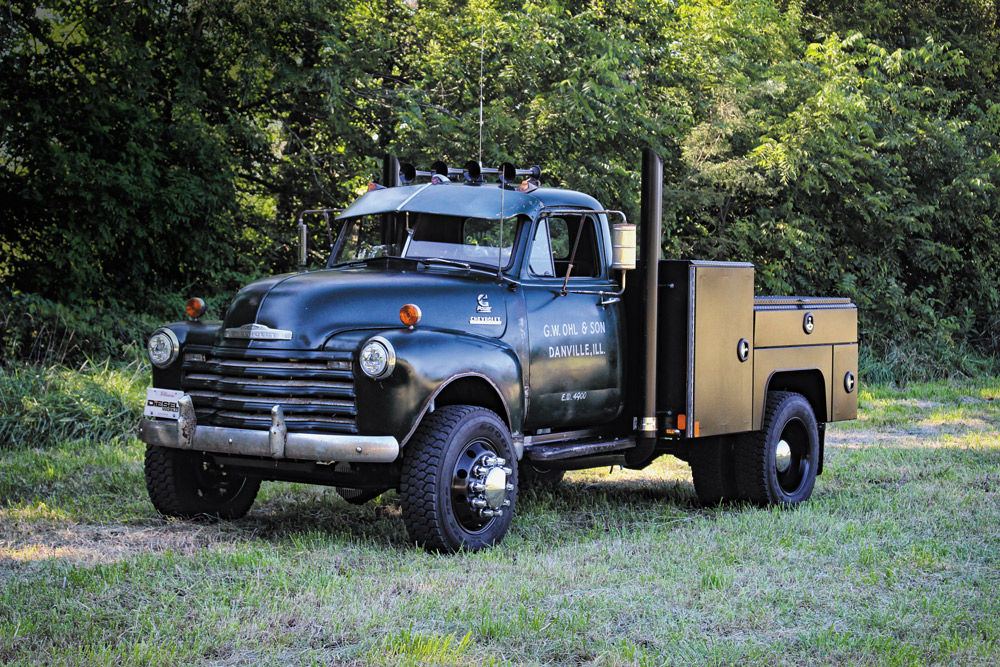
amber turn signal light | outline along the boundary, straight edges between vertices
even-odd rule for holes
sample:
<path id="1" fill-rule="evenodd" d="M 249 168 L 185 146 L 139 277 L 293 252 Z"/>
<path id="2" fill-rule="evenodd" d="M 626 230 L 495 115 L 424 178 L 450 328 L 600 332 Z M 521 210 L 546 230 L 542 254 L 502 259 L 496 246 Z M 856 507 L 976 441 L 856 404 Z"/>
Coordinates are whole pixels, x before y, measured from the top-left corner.
<path id="1" fill-rule="evenodd" d="M 199 319 L 206 312 L 206 303 L 200 298 L 194 297 L 187 300 L 185 307 L 186 314 L 191 318 L 195 320 Z"/>
<path id="2" fill-rule="evenodd" d="M 405 304 L 400 310 L 399 316 L 402 323 L 408 327 L 414 327 L 420 320 L 422 316 L 422 312 L 418 306 L 414 304 Z"/>

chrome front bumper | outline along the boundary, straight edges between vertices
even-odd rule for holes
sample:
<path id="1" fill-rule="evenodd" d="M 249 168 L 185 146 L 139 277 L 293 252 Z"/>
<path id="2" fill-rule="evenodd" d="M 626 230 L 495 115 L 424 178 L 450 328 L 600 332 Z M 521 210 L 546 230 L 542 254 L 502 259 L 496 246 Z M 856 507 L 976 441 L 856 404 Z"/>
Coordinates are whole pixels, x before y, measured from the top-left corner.
<path id="1" fill-rule="evenodd" d="M 148 444 L 183 449 L 231 454 L 314 461 L 387 463 L 395 461 L 399 454 L 399 443 L 393 436 L 371 436 L 306 433 L 288 433 L 283 413 L 280 406 L 273 407 L 271 428 L 265 431 L 197 425 L 194 408 L 190 398 L 185 396 L 180 399 L 179 417 L 176 421 L 143 419 L 140 423 L 139 439 Z"/>

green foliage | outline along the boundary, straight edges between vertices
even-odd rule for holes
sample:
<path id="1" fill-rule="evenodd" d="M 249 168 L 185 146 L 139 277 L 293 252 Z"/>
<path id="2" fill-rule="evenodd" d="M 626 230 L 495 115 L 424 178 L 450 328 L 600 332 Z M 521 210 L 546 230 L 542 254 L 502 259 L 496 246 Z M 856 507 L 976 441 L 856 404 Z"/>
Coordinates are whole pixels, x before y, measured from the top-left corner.
<path id="1" fill-rule="evenodd" d="M 710 103 L 708 115 L 685 138 L 682 157 L 689 170 L 676 187 L 697 183 L 700 192 L 680 196 L 666 208 L 675 217 L 667 239 L 668 254 L 755 261 L 762 292 L 848 295 L 859 305 L 862 340 L 880 351 L 914 346 L 934 350 L 938 357 L 962 356 L 966 342 L 992 354 L 997 351 L 1000 280 L 987 259 L 1000 253 L 1000 230 L 996 218 L 998 135 L 990 113 L 963 103 L 963 96 L 948 86 L 965 71 L 968 61 L 959 51 L 929 39 L 921 46 L 890 51 L 856 33 L 843 40 L 834 34 L 818 44 L 801 41 L 800 14 L 794 5 L 784 14 L 760 11 L 760 2 L 728 3 L 723 10 L 700 14 L 692 7 L 687 56 L 706 73 L 701 77 Z M 746 39 L 746 33 L 768 34 L 769 40 Z"/>
<path id="2" fill-rule="evenodd" d="M 997 219 L 1000 164 L 1000 31 L 996 3 L 966 0 L 899 6 L 879 0 L 848 4 L 835 0 L 622 0 L 397 0 L 373 1 L 289 0 L 258 5 L 219 0 L 180 5 L 150 0 L 122 4 L 22 0 L 10 4 L 0 37 L 0 191 L 6 206 L 0 232 L 0 277 L 10 290 L 82 313 L 115 309 L 144 313 L 175 312 L 174 295 L 230 294 L 247 277 L 293 269 L 293 216 L 303 208 L 346 206 L 380 171 L 379 159 L 385 151 L 422 165 L 439 158 L 456 165 L 480 155 L 480 81 L 483 101 L 482 162 L 542 164 L 545 183 L 583 190 L 637 218 L 640 149 L 649 144 L 665 157 L 665 256 L 754 261 L 761 292 L 850 296 L 860 307 L 862 341 L 880 351 L 927 349 L 930 358 L 959 359 L 1000 353 L 1000 224 Z M 32 356 L 34 325 L 6 323 L 6 358 Z M 312 218 L 310 245 L 326 247 L 326 230 Z M 124 341 L 111 324 L 94 335 Z M 87 352 L 114 348 L 102 341 Z"/>
<path id="3" fill-rule="evenodd" d="M 279 225 L 269 214 L 275 208 L 260 196 L 309 197 L 310 183 L 298 172 L 289 180 L 280 169 L 284 153 L 297 154 L 303 147 L 287 147 L 281 128 L 287 116 L 314 112 L 302 99 L 311 99 L 302 53 L 314 53 L 321 39 L 316 30 L 324 9 L 310 2 L 287 2 L 264 8 L 223 0 L 181 6 L 150 0 L 121 4 L 67 1 L 14 3 L 5 17 L 4 48 L 0 53 L 0 123 L 4 135 L 0 152 L 0 192 L 6 207 L 0 240 L 5 255 L 0 270 L 19 290 L 74 304 L 110 299 L 138 307 L 152 294 L 189 285 L 199 289 L 229 287 L 226 272 L 247 273 L 289 266 L 292 254 L 271 239 L 292 230 L 287 209 Z"/>
<path id="4" fill-rule="evenodd" d="M 96 442 L 119 441 L 133 436 L 141 414 L 143 389 L 148 382 L 148 367 L 139 359 L 128 365 L 86 362 L 79 367 L 23 365 L 0 366 L 0 449 L 16 449 L 53 447 L 64 441 L 84 438 Z"/>
<path id="5" fill-rule="evenodd" d="M 0 318 L 0 367 L 22 361 L 45 366 L 79 364 L 90 358 L 121 360 L 135 358 L 143 348 L 145 340 L 158 323 L 159 318 L 134 314 L 120 304 L 88 302 L 82 306 L 69 306 L 34 295 L 0 289 L 0 308 L 3 314 Z M 181 301 L 178 312 L 184 307 Z"/>

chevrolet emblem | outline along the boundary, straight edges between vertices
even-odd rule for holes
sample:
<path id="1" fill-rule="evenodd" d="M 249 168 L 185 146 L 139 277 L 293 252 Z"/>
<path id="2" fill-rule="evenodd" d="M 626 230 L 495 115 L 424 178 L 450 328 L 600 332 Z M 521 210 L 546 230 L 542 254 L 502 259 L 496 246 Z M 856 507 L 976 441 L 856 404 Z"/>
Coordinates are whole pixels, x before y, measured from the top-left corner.
<path id="1" fill-rule="evenodd" d="M 250 323 L 237 328 L 226 328 L 223 336 L 228 339 L 271 340 L 292 340 L 292 331 L 288 330 L 275 329 L 256 323 Z"/>

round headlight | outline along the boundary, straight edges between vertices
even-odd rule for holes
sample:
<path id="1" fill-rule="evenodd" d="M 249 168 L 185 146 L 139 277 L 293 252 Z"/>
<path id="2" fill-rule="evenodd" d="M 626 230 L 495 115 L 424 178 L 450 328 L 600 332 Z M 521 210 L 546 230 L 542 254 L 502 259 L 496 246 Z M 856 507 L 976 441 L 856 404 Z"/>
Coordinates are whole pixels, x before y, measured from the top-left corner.
<path id="1" fill-rule="evenodd" d="M 394 368 L 396 359 L 394 350 L 390 342 L 382 337 L 378 336 L 369 340 L 362 349 L 360 356 L 360 365 L 364 373 L 372 379 L 381 379 L 391 374 Z"/>
<path id="2" fill-rule="evenodd" d="M 159 368 L 164 368 L 170 365 L 177 359 L 179 352 L 179 343 L 175 334 L 169 329 L 158 329 L 150 338 L 147 345 L 148 354 L 152 363 Z"/>

